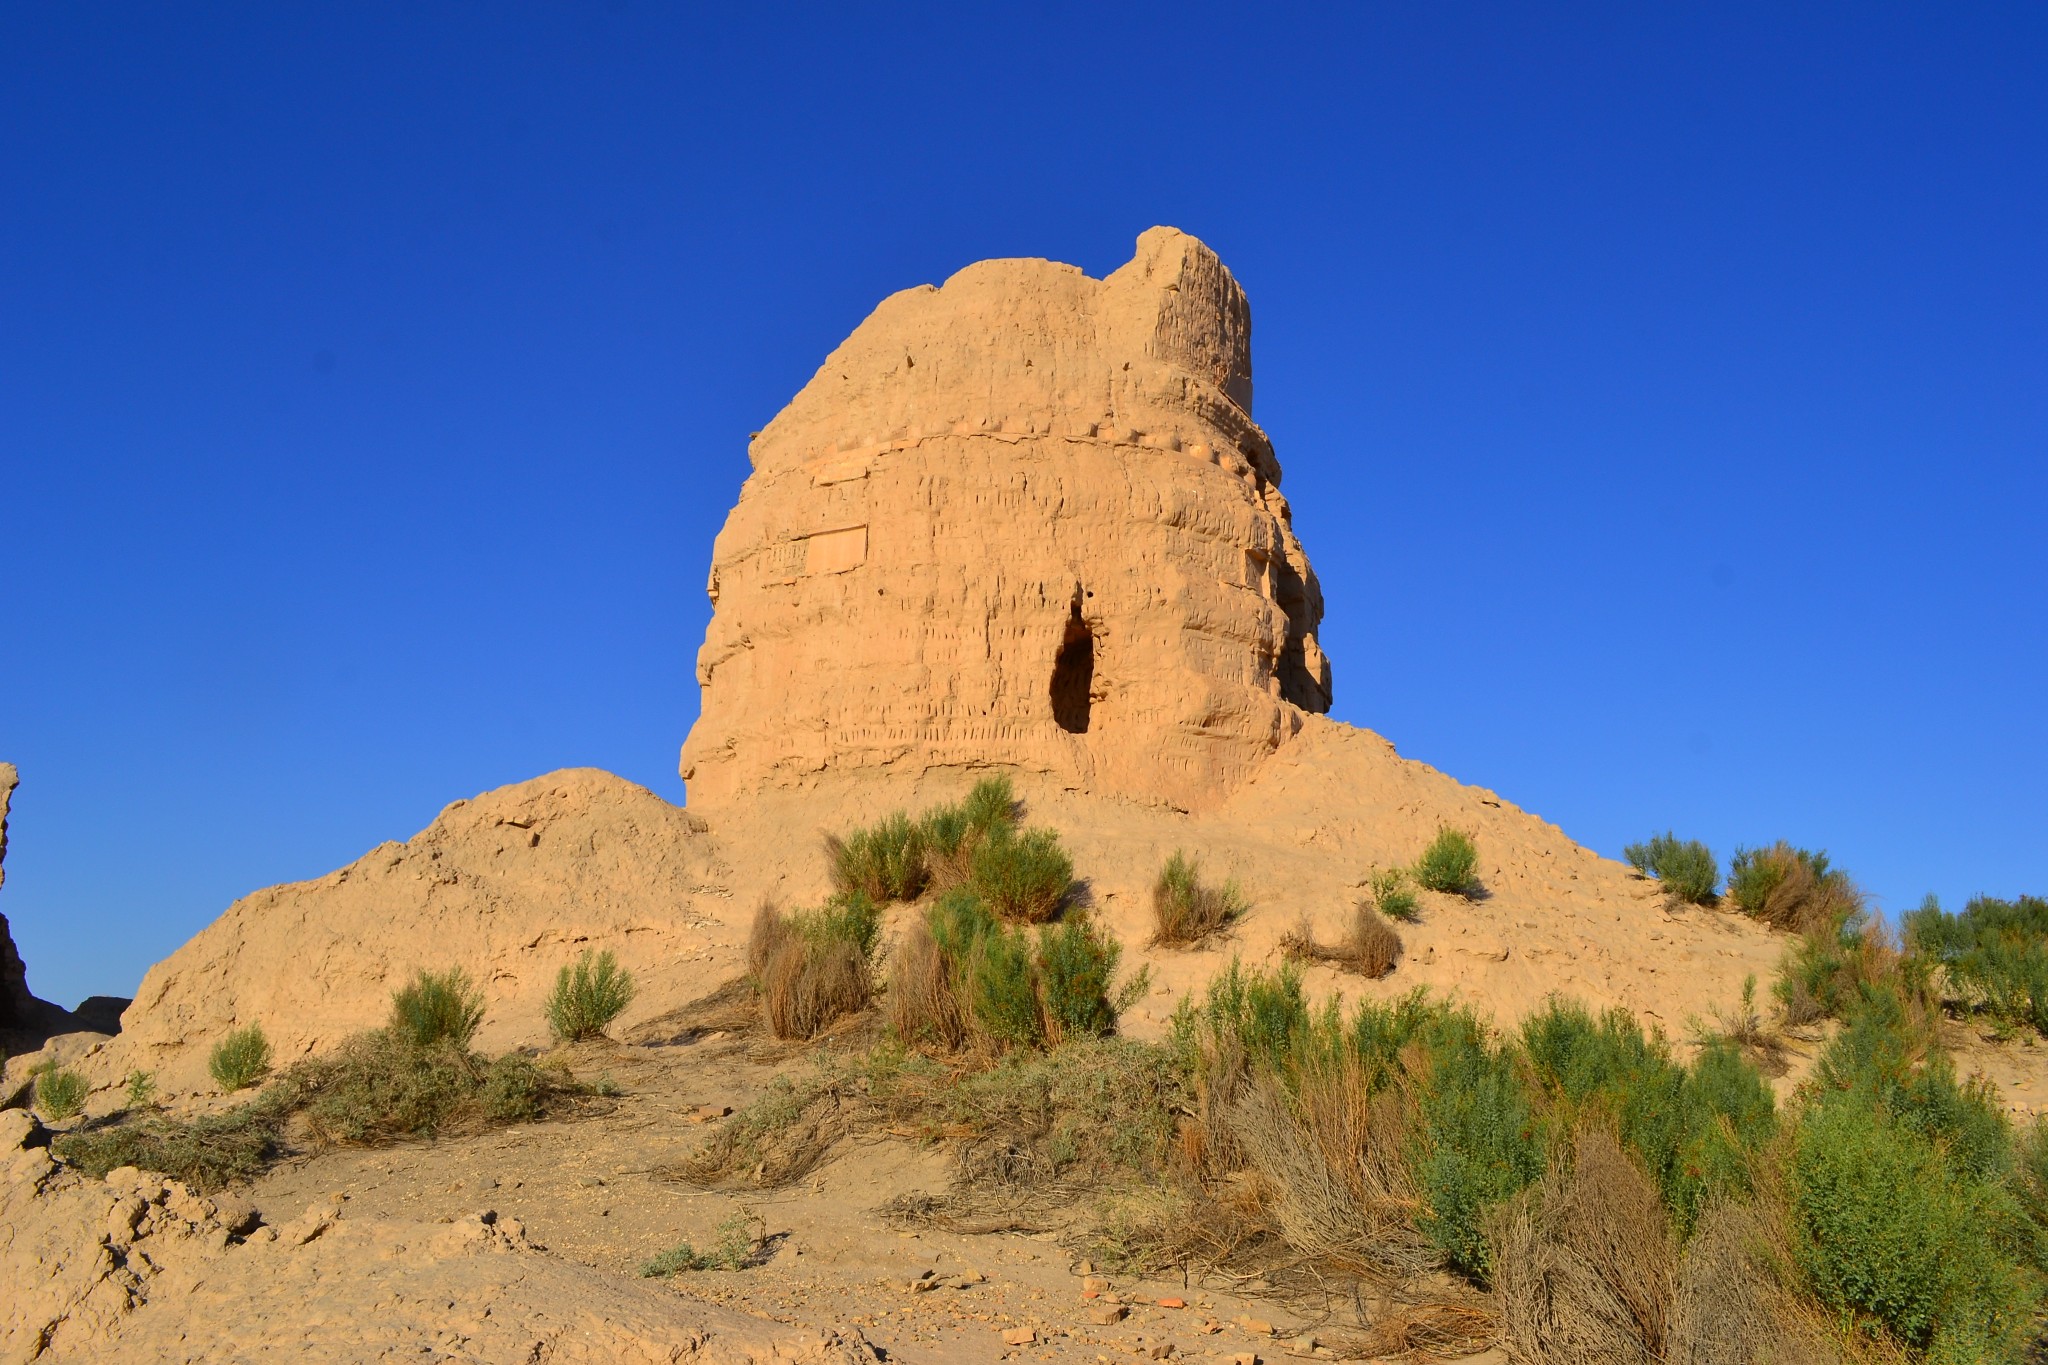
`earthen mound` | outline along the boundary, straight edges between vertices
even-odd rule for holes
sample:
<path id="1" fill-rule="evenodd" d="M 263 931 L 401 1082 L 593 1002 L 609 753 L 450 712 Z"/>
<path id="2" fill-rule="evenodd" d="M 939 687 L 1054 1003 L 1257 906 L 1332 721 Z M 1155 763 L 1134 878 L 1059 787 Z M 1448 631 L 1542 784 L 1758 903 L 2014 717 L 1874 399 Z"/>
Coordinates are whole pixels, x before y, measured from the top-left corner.
<path id="1" fill-rule="evenodd" d="M 1193 809 L 1216 804 L 1330 700 L 1330 669 L 1315 638 L 1324 605 L 1291 519 L 1270 441 L 1251 418 L 1250 312 L 1241 288 L 1206 245 L 1169 227 L 1141 235 L 1134 259 L 1102 280 L 1047 260 L 990 260 L 883 301 L 749 447 L 753 471 L 715 545 L 709 588 L 716 610 L 697 664 L 704 705 L 682 755 L 693 808 L 721 807 L 766 788 L 805 787 L 821 772 L 1001 764 L 1079 789 Z"/>
<path id="2" fill-rule="evenodd" d="M 461 967 L 483 988 L 490 1006 L 477 1044 L 492 1050 L 545 1041 L 541 1006 L 558 970 L 586 949 L 613 949 L 637 972 L 644 1000 L 660 1000 L 695 985 L 706 917 L 693 907 L 717 871 L 702 821 L 630 782 L 595 769 L 568 770 L 453 803 L 411 841 L 384 843 L 349 865 L 318 879 L 268 888 L 246 897 L 146 975 L 119 1038 L 94 1059 L 94 1075 L 110 1082 L 132 1067 L 152 1071 L 168 1093 L 207 1089 L 206 1052 L 231 1027 L 260 1022 L 281 1065 L 384 1022 L 392 991 L 419 970 Z"/>

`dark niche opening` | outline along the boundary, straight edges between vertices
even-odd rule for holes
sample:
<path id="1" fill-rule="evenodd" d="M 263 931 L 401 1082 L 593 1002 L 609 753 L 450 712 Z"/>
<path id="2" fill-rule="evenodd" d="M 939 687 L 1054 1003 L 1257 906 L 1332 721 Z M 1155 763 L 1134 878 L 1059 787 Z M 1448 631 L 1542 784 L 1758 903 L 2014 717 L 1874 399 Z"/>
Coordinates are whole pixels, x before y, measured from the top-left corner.
<path id="1" fill-rule="evenodd" d="M 1077 594 L 1055 661 L 1050 686 L 1051 703 L 1055 720 L 1067 732 L 1081 734 L 1089 730 L 1094 661 L 1094 638 L 1082 616 Z"/>

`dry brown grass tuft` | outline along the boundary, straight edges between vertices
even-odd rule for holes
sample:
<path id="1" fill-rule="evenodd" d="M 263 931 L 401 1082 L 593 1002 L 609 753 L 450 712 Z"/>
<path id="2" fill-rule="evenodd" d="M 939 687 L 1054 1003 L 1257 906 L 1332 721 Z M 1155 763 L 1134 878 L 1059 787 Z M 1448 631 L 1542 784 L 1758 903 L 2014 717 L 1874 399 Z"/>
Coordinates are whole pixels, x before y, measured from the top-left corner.
<path id="1" fill-rule="evenodd" d="M 1151 891 L 1155 928 L 1151 942 L 1154 946 L 1193 947 L 1224 930 L 1248 908 L 1235 882 L 1227 882 L 1220 886 L 1204 883 L 1199 874 L 1199 863 L 1177 849 L 1162 867 Z"/>
<path id="2" fill-rule="evenodd" d="M 873 983 L 866 959 L 854 945 L 838 940 L 818 940 L 798 933 L 785 942 L 768 962 L 761 983 L 764 1016 L 775 1038 L 810 1039 L 835 1021 L 866 1009 L 873 997 Z"/>
<path id="3" fill-rule="evenodd" d="M 868 961 L 858 946 L 843 939 L 806 933 L 770 901 L 764 900 L 757 910 L 749 935 L 747 954 L 748 971 L 760 995 L 762 1017 L 777 1039 L 811 1039 L 835 1021 L 866 1009 L 873 999 L 873 980 Z"/>
<path id="4" fill-rule="evenodd" d="M 953 984 L 950 967 L 925 918 L 919 917 L 911 924 L 893 951 L 889 969 L 887 995 L 889 1023 L 897 1038 L 910 1045 L 934 1047 L 949 1051 L 960 1049 L 969 1034 L 966 1020 Z"/>
<path id="5" fill-rule="evenodd" d="M 1294 1101 L 1268 1072 L 1257 1075 L 1223 1113 L 1231 1145 L 1259 1177 L 1252 1185 L 1260 1210 L 1291 1248 L 1383 1287 L 1404 1284 L 1434 1268 L 1441 1258 L 1413 1225 L 1417 1194 L 1403 1154 L 1408 1126 L 1404 1105 L 1392 1091 L 1373 1096 L 1356 1061 L 1348 1058 L 1303 1073 Z"/>
<path id="6" fill-rule="evenodd" d="M 1289 960 L 1321 962 L 1377 980 L 1393 972 L 1404 950 L 1400 936 L 1388 919 L 1369 903 L 1361 900 L 1354 906 L 1343 939 L 1334 946 L 1319 943 L 1306 916 L 1281 939 L 1282 954 Z"/>
<path id="7" fill-rule="evenodd" d="M 787 942 L 795 936 L 788 917 L 782 913 L 772 898 L 764 898 L 758 906 L 750 927 L 746 957 L 747 976 L 758 983 L 764 980 L 770 962 Z"/>
<path id="8" fill-rule="evenodd" d="M 1676 1265 L 1663 1202 L 1657 1187 L 1608 1132 L 1594 1126 L 1578 1133 L 1569 1167 L 1557 1162 L 1543 1181 L 1496 1212 L 1492 1220 L 1494 1288 L 1504 1343 L 1512 1359 L 1529 1362 L 1570 1361 L 1593 1365 L 1656 1365 L 1663 1357 Z"/>

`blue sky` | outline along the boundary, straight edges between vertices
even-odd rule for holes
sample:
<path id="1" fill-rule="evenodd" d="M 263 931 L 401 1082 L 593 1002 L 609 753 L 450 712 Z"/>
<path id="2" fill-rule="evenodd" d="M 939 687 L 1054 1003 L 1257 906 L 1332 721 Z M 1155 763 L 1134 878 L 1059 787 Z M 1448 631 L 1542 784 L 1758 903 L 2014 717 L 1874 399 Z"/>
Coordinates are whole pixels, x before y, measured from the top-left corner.
<path id="1" fill-rule="evenodd" d="M 446 801 L 571 764 L 606 766 L 680 800 L 674 757 L 692 719 L 710 543 L 746 472 L 745 444 L 879 298 L 992 255 L 1043 255 L 1107 272 L 1155 222 L 1210 241 L 1252 296 L 1259 409 L 1326 592 L 1338 716 L 1536 811 L 1603 852 L 1666 826 L 1729 849 L 1781 837 L 1828 850 L 1887 906 L 2048 889 L 2043 526 L 2048 410 L 2048 17 L 2039 6 L 866 6 L 353 4 L 10 6 L 0 13 L 0 754 L 23 769 L 1 902 L 41 995 L 118 994 L 242 892 L 326 871 L 425 824 Z"/>

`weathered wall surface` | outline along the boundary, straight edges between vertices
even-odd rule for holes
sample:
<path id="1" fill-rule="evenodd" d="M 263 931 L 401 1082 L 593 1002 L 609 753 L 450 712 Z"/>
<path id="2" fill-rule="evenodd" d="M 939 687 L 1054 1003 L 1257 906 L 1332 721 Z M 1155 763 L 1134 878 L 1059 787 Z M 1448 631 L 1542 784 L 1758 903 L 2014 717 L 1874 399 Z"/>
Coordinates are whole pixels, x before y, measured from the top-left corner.
<path id="1" fill-rule="evenodd" d="M 1082 789 L 1196 810 L 1219 802 L 1330 699 L 1330 671 L 1314 636 L 1323 611 L 1320 590 L 1292 526 L 1271 444 L 1251 418 L 1250 312 L 1239 285 L 1203 243 L 1167 227 L 1141 236 L 1134 260 L 1102 280 L 1045 260 L 993 260 L 885 300 L 751 445 L 753 472 L 716 543 L 709 588 L 716 610 L 697 664 L 704 706 L 681 759 L 693 807 L 713 806 L 765 788 L 802 788 L 823 770 L 1013 765 Z"/>
<path id="2" fill-rule="evenodd" d="M 32 1007 L 32 1000 L 26 984 L 25 966 L 11 937 L 11 932 L 5 914 L 0 912 L 0 1031 L 11 1029 L 25 1019 Z M 10 763 L 0 763 L 0 887 L 5 885 L 4 863 L 7 845 L 7 820 L 12 795 L 19 782 L 17 769 Z"/>

